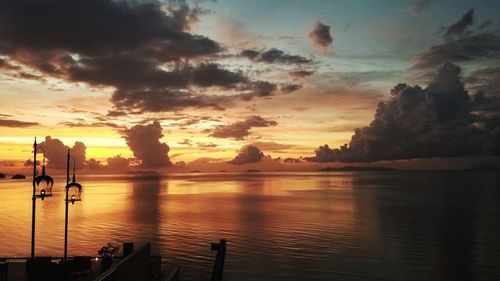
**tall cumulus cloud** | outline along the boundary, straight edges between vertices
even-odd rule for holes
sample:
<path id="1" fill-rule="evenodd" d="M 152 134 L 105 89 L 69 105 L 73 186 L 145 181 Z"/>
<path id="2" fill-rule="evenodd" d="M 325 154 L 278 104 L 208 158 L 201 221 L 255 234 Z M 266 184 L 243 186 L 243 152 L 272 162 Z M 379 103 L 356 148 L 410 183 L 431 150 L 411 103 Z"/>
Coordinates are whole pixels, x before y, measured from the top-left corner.
<path id="1" fill-rule="evenodd" d="M 70 154 L 74 159 L 75 164 L 77 169 L 81 169 L 86 167 L 86 145 L 82 142 L 75 142 L 72 147 L 65 145 L 60 139 L 54 138 L 50 136 L 46 136 L 43 142 L 39 143 L 39 147 L 42 147 L 45 154 L 46 160 L 48 161 L 47 166 L 53 168 L 66 168 L 67 164 L 67 157 L 68 149 L 70 149 Z M 73 161 L 71 161 L 69 165 L 73 165 Z"/>
<path id="2" fill-rule="evenodd" d="M 159 141 L 164 136 L 162 132 L 162 128 L 159 122 L 156 121 L 148 125 L 136 125 L 123 131 L 126 142 L 133 154 L 140 162 L 140 166 L 147 168 L 155 168 L 168 167 L 172 165 L 168 155 L 170 149 L 168 145 Z"/>
<path id="3" fill-rule="evenodd" d="M 264 153 L 257 147 L 252 145 L 249 145 L 242 147 L 238 154 L 237 154 L 233 160 L 229 161 L 229 163 L 234 164 L 238 164 L 238 165 L 250 163 L 258 162 L 264 157 Z"/>
<path id="4" fill-rule="evenodd" d="M 498 109 L 481 114 L 476 113 L 477 105 L 465 89 L 460 76 L 461 70 L 458 66 L 447 63 L 442 66 L 434 78 L 424 90 L 418 86 L 410 86 L 406 84 L 398 84 L 392 89 L 390 99 L 379 104 L 373 121 L 367 127 L 356 129 L 349 143 L 338 148 L 333 149 L 326 145 L 319 147 L 315 152 L 315 156 L 309 158 L 310 161 L 323 162 L 339 161 L 348 162 L 405 159 L 429 157 L 448 157 L 484 154 L 493 155 L 500 155 L 500 113 Z"/>

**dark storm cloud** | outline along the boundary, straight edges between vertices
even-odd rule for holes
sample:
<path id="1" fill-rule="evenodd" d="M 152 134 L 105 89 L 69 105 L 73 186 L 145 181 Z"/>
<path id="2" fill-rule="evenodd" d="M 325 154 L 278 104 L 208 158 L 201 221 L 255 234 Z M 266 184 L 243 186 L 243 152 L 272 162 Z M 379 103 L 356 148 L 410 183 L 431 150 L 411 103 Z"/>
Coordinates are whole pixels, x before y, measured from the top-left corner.
<path id="1" fill-rule="evenodd" d="M 252 96 L 268 96 L 272 94 L 268 88 L 264 89 L 264 81 L 252 81 L 240 71 L 229 71 L 217 64 L 208 62 L 199 62 L 213 59 L 224 50 L 218 43 L 206 37 L 189 33 L 191 23 L 196 22 L 199 15 L 207 12 L 198 7 L 191 8 L 184 2 L 164 4 L 154 1 L 79 0 L 72 1 L 58 0 L 41 1 L 30 0 L 4 2 L 0 11 L 0 55 L 6 56 L 9 60 L 35 69 L 49 76 L 76 82 L 84 82 L 92 86 L 107 86 L 116 88 L 111 100 L 115 108 L 109 114 L 139 113 L 149 111 L 179 110 L 188 107 L 212 107 L 221 109 L 230 98 L 215 98 L 201 94 L 205 88 L 214 87 L 247 93 L 250 89 L 254 89 Z M 6 68 L 10 65 L 3 58 L 0 67 Z"/>
<path id="2" fill-rule="evenodd" d="M 252 163 L 255 162 L 259 162 L 264 156 L 263 152 L 260 151 L 260 149 L 252 145 L 248 145 L 241 148 L 240 152 L 237 154 L 233 160 L 229 161 L 229 163 L 241 165 L 240 164 Z"/>
<path id="3" fill-rule="evenodd" d="M 15 120 L 10 119 L 6 119 L 0 118 L 0 127 L 22 128 L 26 127 L 37 126 L 41 125 L 39 124 L 41 123 L 35 122 L 30 122 Z"/>
<path id="4" fill-rule="evenodd" d="M 356 129 L 349 144 L 333 149 L 325 145 L 318 148 L 313 156 L 307 160 L 320 162 L 341 161 L 351 162 L 356 161 L 369 161 L 403 159 L 430 157 L 443 157 L 462 156 L 480 154 L 500 154 L 500 144 L 499 140 L 500 122 L 490 115 L 477 115 L 472 113 L 474 104 L 460 79 L 460 68 L 452 64 L 444 64 L 425 90 L 417 86 L 412 87 L 405 84 L 399 84 L 392 90 L 390 99 L 379 104 L 373 121 L 367 127 Z M 500 108 L 494 113 L 499 114 Z"/>
<path id="5" fill-rule="evenodd" d="M 474 9 L 470 9 L 468 12 L 463 15 L 461 19 L 449 26 L 444 34 L 447 38 L 462 38 L 466 30 L 466 28 L 472 25 L 474 20 Z"/>
<path id="6" fill-rule="evenodd" d="M 433 1 L 434 0 L 416 0 L 412 2 L 409 8 L 409 12 L 413 15 L 417 16 L 422 14 L 424 11 L 430 7 Z"/>
<path id="7" fill-rule="evenodd" d="M 136 125 L 123 131 L 126 142 L 135 157 L 139 160 L 142 167 L 149 168 L 153 168 L 168 167 L 172 165 L 168 155 L 170 148 L 166 143 L 161 143 L 160 140 L 163 137 L 161 125 L 156 121 L 148 125 Z"/>
<path id="8" fill-rule="evenodd" d="M 157 51 L 161 54 L 169 56 L 177 51 L 182 51 L 182 54 L 201 55 L 211 54 L 220 50 L 218 44 L 213 41 L 203 37 L 197 37 L 183 31 L 189 28 L 189 21 L 177 14 L 167 14 L 163 12 L 160 3 L 155 1 L 142 1 L 138 2 L 102 0 L 77 0 L 73 1 L 57 0 L 42 1 L 30 0 L 22 1 L 3 1 L 0 13 L 0 48 L 5 52 L 11 54 L 21 50 L 36 51 L 48 55 L 54 55 L 58 50 L 90 56 L 106 54 L 112 52 L 120 53 L 133 50 L 148 51 Z M 36 57 L 35 51 L 29 54 Z M 43 36 L 34 36 L 34 34 L 43 34 Z"/>
<path id="9" fill-rule="evenodd" d="M 315 73 L 315 71 L 299 70 L 300 71 L 295 71 L 289 72 L 289 75 L 293 77 L 294 78 L 304 78 L 311 75 Z"/>
<path id="10" fill-rule="evenodd" d="M 292 55 L 288 54 L 281 50 L 275 48 L 271 48 L 273 49 L 257 51 L 257 50 L 248 49 L 241 52 L 241 56 L 245 57 L 254 61 L 272 64 L 307 64 L 312 63 L 312 60 L 298 55 Z"/>
<path id="11" fill-rule="evenodd" d="M 45 156 L 48 161 L 48 166 L 54 168 L 66 168 L 67 164 L 67 155 L 69 147 L 63 143 L 60 139 L 54 138 L 50 136 L 46 136 L 44 141 L 38 144 L 41 148 L 42 146 L 45 153 Z M 86 146 L 81 142 L 75 142 L 73 146 L 70 151 L 70 155 L 75 159 L 76 168 L 81 169 L 85 167 L 86 153 Z M 39 156 L 38 155 L 39 160 L 44 159 Z M 73 166 L 73 161 L 69 164 Z"/>
<path id="12" fill-rule="evenodd" d="M 497 35 L 485 33 L 476 35 L 447 42 L 441 45 L 432 46 L 414 56 L 413 60 L 414 64 L 414 68 L 421 69 L 436 67 L 446 62 L 468 62 L 480 58 L 492 58 L 498 56 L 500 52 L 500 39 Z"/>
<path id="13" fill-rule="evenodd" d="M 331 46 L 333 41 L 333 38 L 330 32 L 330 26 L 324 24 L 319 21 L 316 21 L 313 25 L 311 30 L 308 35 L 309 38 L 315 46 L 320 48 L 324 50 L 328 50 Z"/>
<path id="14" fill-rule="evenodd" d="M 250 130 L 254 127 L 263 127 L 276 126 L 278 122 L 271 120 L 265 119 L 260 116 L 252 116 L 242 121 L 226 125 L 216 126 L 211 132 L 210 136 L 218 138 L 232 138 L 236 140 L 242 140 L 250 134 Z"/>

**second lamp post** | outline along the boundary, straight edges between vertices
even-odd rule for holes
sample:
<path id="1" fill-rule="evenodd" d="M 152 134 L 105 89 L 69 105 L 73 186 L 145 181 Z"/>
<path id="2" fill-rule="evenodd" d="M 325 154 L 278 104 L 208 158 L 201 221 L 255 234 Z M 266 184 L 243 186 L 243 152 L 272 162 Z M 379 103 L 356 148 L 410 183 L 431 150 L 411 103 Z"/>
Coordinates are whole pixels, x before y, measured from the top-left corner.
<path id="1" fill-rule="evenodd" d="M 78 201 L 81 201 L 82 185 L 76 182 L 75 175 L 76 166 L 76 162 L 74 157 L 70 156 L 70 151 L 68 148 L 67 161 L 67 183 L 65 188 L 66 192 L 65 201 L 65 229 L 64 252 L 64 262 L 68 261 L 67 260 L 67 253 L 68 231 L 68 206 L 70 202 L 73 204 Z M 70 183 L 69 169 L 70 171 L 70 159 L 74 160 L 73 161 L 73 173 L 72 180 Z"/>

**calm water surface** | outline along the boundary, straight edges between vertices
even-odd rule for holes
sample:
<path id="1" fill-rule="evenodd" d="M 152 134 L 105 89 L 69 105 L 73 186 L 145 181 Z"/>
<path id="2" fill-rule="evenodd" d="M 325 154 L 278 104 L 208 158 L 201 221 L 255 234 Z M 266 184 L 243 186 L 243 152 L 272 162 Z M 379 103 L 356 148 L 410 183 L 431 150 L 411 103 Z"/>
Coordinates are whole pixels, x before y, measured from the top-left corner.
<path id="1" fill-rule="evenodd" d="M 155 253 L 180 266 L 183 280 L 206 280 L 211 270 L 214 254 L 210 250 L 209 243 L 224 237 L 229 241 L 224 280 L 500 280 L 500 172 L 339 172 L 311 173 L 237 173 L 172 175 L 146 178 L 116 175 L 96 176 L 82 176 L 78 179 L 84 186 L 84 200 L 70 207 L 69 255 L 95 255 L 98 249 L 107 242 L 151 240 Z M 31 206 L 31 181 L 0 180 L 0 256 L 28 256 L 30 252 Z M 62 256 L 64 229 L 63 178 L 56 178 L 55 195 L 37 204 L 36 254 L 41 255 Z"/>

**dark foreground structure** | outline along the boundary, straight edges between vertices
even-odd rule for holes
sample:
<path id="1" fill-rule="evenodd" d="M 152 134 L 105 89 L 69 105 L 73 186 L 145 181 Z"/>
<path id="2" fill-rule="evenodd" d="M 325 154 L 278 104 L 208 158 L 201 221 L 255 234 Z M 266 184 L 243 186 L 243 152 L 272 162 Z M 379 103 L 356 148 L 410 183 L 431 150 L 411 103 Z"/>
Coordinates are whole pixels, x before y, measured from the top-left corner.
<path id="1" fill-rule="evenodd" d="M 124 253 L 122 257 L 114 258 L 114 262 L 108 267 L 103 267 L 100 259 L 95 257 L 75 257 L 68 259 L 64 264 L 62 258 L 42 257 L 36 257 L 35 259 L 19 258 L 0 259 L 0 281 L 106 281 L 178 281 L 180 276 L 180 272 L 179 268 L 171 264 L 163 263 L 161 257 L 151 255 L 151 244 L 149 242 L 140 244 L 135 250 L 132 243 L 124 243 Z M 212 249 L 217 252 L 210 281 L 220 281 L 222 277 L 226 248 L 226 242 L 223 238 L 219 243 L 212 243 Z"/>

